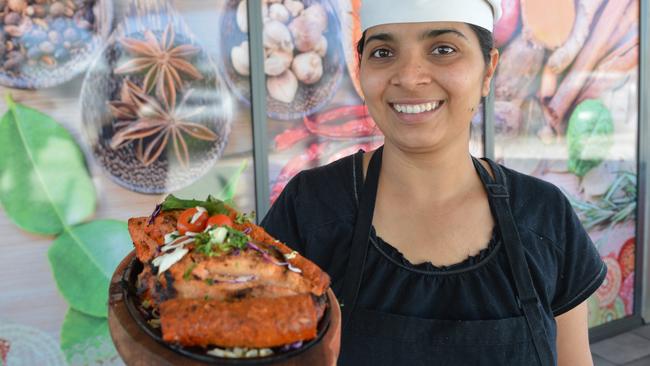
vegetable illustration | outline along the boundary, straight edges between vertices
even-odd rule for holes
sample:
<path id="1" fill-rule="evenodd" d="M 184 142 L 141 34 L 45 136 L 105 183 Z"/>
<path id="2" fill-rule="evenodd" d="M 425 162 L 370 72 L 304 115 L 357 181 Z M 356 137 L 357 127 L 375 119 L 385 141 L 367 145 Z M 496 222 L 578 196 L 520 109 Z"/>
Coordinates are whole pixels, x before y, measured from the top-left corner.
<path id="1" fill-rule="evenodd" d="M 607 155 L 613 142 L 613 120 L 610 112 L 600 101 L 596 100 L 588 99 L 579 104 L 575 109 L 569 121 L 567 133 L 567 139 L 569 150 L 568 170 L 578 176 L 582 177 L 590 170 L 602 162 Z"/>

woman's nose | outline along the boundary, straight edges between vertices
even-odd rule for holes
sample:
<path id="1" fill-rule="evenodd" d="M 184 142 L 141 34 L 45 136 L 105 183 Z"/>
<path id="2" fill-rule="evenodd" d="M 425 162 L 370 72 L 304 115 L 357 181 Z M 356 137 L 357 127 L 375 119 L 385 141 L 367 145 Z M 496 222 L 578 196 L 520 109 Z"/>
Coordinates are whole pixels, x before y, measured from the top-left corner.
<path id="1" fill-rule="evenodd" d="M 394 75 L 391 80 L 391 83 L 396 86 L 400 86 L 409 89 L 417 88 L 419 86 L 426 85 L 432 82 L 432 77 L 431 70 L 428 68 L 427 61 L 420 56 L 409 55 L 405 55 L 396 66 L 396 70 Z"/>

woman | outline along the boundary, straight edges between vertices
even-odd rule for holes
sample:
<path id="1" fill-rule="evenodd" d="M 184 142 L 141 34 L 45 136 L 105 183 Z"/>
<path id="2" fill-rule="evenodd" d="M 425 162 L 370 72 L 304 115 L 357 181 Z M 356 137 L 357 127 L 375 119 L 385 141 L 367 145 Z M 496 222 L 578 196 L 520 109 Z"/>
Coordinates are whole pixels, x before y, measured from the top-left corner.
<path id="1" fill-rule="evenodd" d="M 587 327 L 586 299 L 604 280 L 606 268 L 566 198 L 553 185 L 469 155 L 468 148 L 470 121 L 482 98 L 489 93 L 490 82 L 498 62 L 498 52 L 492 45 L 491 30 L 500 13 L 499 0 L 417 0 L 399 3 L 388 0 L 364 0 L 361 11 L 363 37 L 359 44 L 361 86 L 370 113 L 385 136 L 385 145 L 374 152 L 361 152 L 326 166 L 299 173 L 289 184 L 261 223 L 269 232 L 317 263 L 332 276 L 332 288 L 342 304 L 343 319 L 339 365 L 591 365 Z"/>

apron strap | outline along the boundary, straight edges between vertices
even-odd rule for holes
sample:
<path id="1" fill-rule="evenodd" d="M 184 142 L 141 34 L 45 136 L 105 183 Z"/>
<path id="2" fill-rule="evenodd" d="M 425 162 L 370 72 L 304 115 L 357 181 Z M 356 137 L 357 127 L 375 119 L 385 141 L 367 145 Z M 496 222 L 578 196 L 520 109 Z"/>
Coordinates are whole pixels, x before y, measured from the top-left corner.
<path id="1" fill-rule="evenodd" d="M 360 200 L 355 228 L 351 245 L 349 258 L 347 268 L 345 274 L 340 301 L 342 316 L 342 327 L 341 332 L 343 333 L 348 324 L 353 310 L 355 306 L 361 283 L 363 271 L 365 264 L 369 245 L 368 245 L 372 223 L 382 157 L 383 146 L 374 152 L 369 164 Z"/>
<path id="2" fill-rule="evenodd" d="M 517 302 L 525 317 L 533 339 L 540 365 L 554 365 L 553 355 L 540 304 L 527 263 L 522 243 L 512 213 L 509 201 L 509 194 L 504 173 L 500 166 L 489 159 L 485 159 L 489 164 L 496 178 L 496 182 L 494 182 L 481 163 L 477 159 L 472 158 L 476 169 L 487 191 L 494 215 L 495 214 L 514 280 L 517 296 Z"/>

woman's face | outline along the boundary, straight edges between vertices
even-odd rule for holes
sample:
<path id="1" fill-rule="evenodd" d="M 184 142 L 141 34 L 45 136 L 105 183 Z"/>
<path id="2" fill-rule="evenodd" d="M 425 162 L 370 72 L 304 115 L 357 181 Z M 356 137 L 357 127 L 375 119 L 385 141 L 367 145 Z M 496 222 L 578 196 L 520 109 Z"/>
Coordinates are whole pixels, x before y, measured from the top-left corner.
<path id="1" fill-rule="evenodd" d="M 360 64 L 360 82 L 370 113 L 384 134 L 387 142 L 407 151 L 422 152 L 436 150 L 454 143 L 468 145 L 470 122 L 478 107 L 481 97 L 488 94 L 490 81 L 498 60 L 498 53 L 493 49 L 490 64 L 485 64 L 477 36 L 467 24 L 456 22 L 431 22 L 427 23 L 406 23 L 375 26 L 367 30 L 365 45 Z"/>

